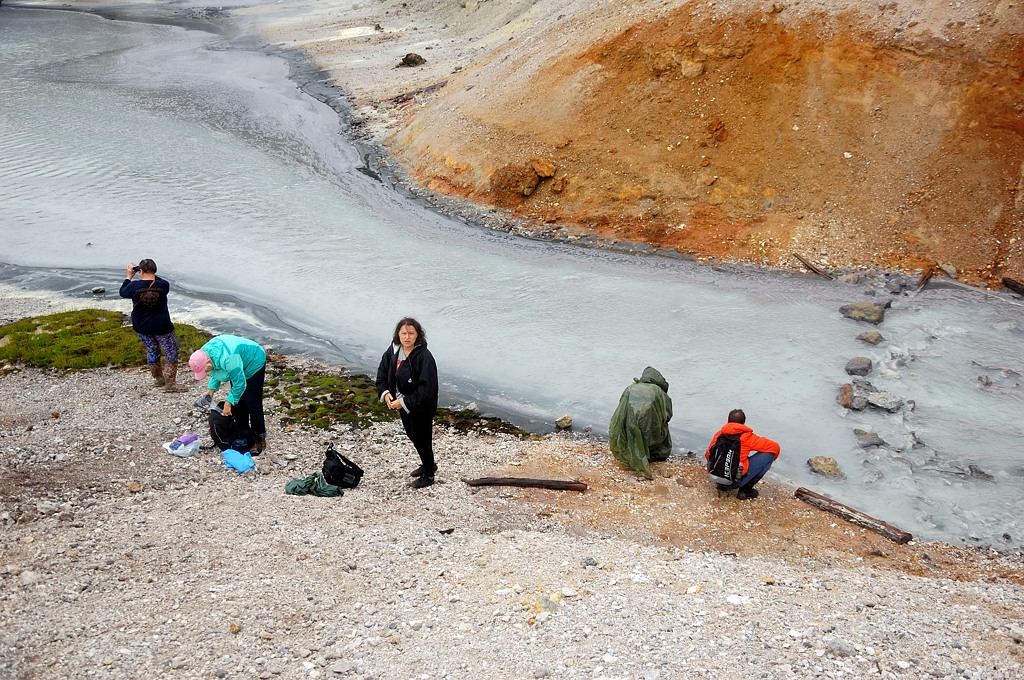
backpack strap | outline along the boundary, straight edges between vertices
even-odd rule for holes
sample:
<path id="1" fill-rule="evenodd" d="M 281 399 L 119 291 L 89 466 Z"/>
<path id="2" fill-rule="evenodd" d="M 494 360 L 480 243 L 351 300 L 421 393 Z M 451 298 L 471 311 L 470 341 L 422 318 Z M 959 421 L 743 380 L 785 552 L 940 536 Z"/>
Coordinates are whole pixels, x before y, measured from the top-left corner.
<path id="1" fill-rule="evenodd" d="M 152 288 L 156 281 L 155 277 L 151 282 L 149 286 L 144 290 L 134 296 L 133 303 L 133 309 L 139 305 L 141 301 L 141 296 L 143 292 L 147 292 Z"/>

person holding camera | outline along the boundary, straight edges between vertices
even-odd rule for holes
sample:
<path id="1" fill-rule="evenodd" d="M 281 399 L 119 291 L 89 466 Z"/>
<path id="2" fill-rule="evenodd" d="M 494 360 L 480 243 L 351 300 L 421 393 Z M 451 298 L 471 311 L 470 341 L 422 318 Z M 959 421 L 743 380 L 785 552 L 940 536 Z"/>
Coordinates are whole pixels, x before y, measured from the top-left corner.
<path id="1" fill-rule="evenodd" d="M 166 392 L 184 392 L 185 388 L 177 384 L 178 358 L 179 349 L 174 327 L 170 318 L 167 301 L 170 285 L 168 281 L 156 275 L 157 266 L 154 260 L 146 258 L 137 265 L 131 263 L 127 266 L 125 279 L 119 290 L 120 297 L 132 299 L 133 306 L 131 314 L 132 327 L 142 342 L 146 352 L 146 361 L 156 386 L 162 386 Z M 163 354 L 164 366 L 160 366 L 161 353 Z M 135 280 L 136 273 L 140 279 Z"/>

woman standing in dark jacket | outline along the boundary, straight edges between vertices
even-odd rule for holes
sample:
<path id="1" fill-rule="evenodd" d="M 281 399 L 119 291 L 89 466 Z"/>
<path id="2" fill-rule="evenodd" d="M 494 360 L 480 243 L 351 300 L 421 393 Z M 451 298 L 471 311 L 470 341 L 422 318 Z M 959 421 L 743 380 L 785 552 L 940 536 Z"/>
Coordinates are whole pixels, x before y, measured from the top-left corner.
<path id="1" fill-rule="evenodd" d="M 167 297 L 170 287 L 169 282 L 157 275 L 157 264 L 149 258 L 140 261 L 138 267 L 131 263 L 127 265 L 125 279 L 119 290 L 120 297 L 132 299 L 133 307 L 131 314 L 132 326 L 145 347 L 147 364 L 156 385 L 161 386 L 168 392 L 182 392 L 186 389 L 176 383 L 179 349 L 174 327 L 169 315 Z M 164 359 L 164 368 L 160 367 L 161 351 Z M 140 276 L 140 280 L 133 280 L 137 272 Z"/>
<path id="2" fill-rule="evenodd" d="M 391 345 L 383 355 L 376 375 L 376 387 L 381 399 L 389 409 L 398 410 L 406 432 L 420 457 L 421 465 L 410 474 L 416 479 L 412 487 L 423 488 L 432 485 L 437 468 L 434 457 L 432 442 L 433 419 L 437 411 L 438 395 L 438 384 L 436 362 L 427 347 L 425 332 L 419 322 L 411 317 L 400 319 L 395 328 Z"/>

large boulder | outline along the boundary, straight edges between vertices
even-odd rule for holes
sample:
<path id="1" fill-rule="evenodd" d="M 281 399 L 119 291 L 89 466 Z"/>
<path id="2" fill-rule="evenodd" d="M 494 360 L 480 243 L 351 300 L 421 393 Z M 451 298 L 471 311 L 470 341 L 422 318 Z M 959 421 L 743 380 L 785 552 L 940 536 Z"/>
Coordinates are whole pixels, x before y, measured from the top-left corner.
<path id="1" fill-rule="evenodd" d="M 810 469 L 817 474 L 833 478 L 845 478 L 845 474 L 839 466 L 836 460 L 832 457 L 820 456 L 816 456 L 807 460 L 807 464 Z"/>
<path id="2" fill-rule="evenodd" d="M 844 408 L 860 411 L 869 406 L 892 412 L 898 412 L 904 405 L 904 401 L 897 396 L 883 390 L 879 390 L 863 377 L 855 377 L 852 382 L 841 386 L 837 398 L 837 403 Z"/>
<path id="3" fill-rule="evenodd" d="M 885 313 L 885 306 L 871 302 L 859 302 L 843 305 L 839 310 L 844 317 L 877 325 L 881 323 L 884 319 Z"/>
<path id="4" fill-rule="evenodd" d="M 498 199 L 502 198 L 512 201 L 530 196 L 539 184 L 540 178 L 531 164 L 513 163 L 497 169 L 491 177 L 491 189 Z"/>

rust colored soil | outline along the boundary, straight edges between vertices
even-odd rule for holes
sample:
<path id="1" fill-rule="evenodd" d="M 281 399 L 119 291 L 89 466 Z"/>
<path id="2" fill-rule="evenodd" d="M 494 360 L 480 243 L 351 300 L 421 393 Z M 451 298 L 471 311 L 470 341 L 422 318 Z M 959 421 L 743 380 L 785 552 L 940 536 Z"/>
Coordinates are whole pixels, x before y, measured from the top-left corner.
<path id="1" fill-rule="evenodd" d="M 1000 276 L 1024 277 L 1024 45 L 1022 13 L 984 14 L 979 26 L 947 25 L 940 36 L 909 22 L 895 32 L 887 28 L 898 6 L 878 5 L 878 17 L 851 12 L 838 15 L 798 15 L 778 3 L 766 11 L 720 16 L 704 6 L 684 5 L 663 16 L 649 17 L 595 43 L 568 46 L 542 60 L 533 44 L 516 47 L 514 41 L 487 66 L 457 74 L 430 105 L 409 113 L 408 124 L 394 136 L 392 147 L 418 179 L 435 190 L 510 209 L 539 225 L 551 225 L 567 234 L 594 233 L 616 240 L 641 241 L 710 259 L 745 261 L 768 266 L 798 267 L 791 253 L 802 253 L 826 267 L 927 268 L 937 263 L 954 265 L 966 281 L 998 281 Z"/>
<path id="2" fill-rule="evenodd" d="M 936 543 L 898 544 L 794 498 L 793 489 L 767 481 L 759 485 L 760 497 L 749 501 L 738 501 L 734 494 L 720 494 L 708 481 L 703 466 L 690 459 L 653 464 L 654 481 L 638 480 L 632 472 L 617 465 L 605 448 L 597 446 L 567 447 L 546 447 L 521 465 L 501 471 L 497 476 L 582 480 L 590 487 L 585 493 L 531 489 L 489 488 L 484 493 L 507 493 L 523 499 L 536 515 L 560 522 L 582 535 L 613 535 L 653 543 L 666 543 L 692 550 L 774 558 L 795 564 L 811 560 L 842 566 L 863 566 L 915 575 L 973 581 L 1007 580 L 1024 585 L 1024 574 L 1018 560 L 989 551 Z"/>

